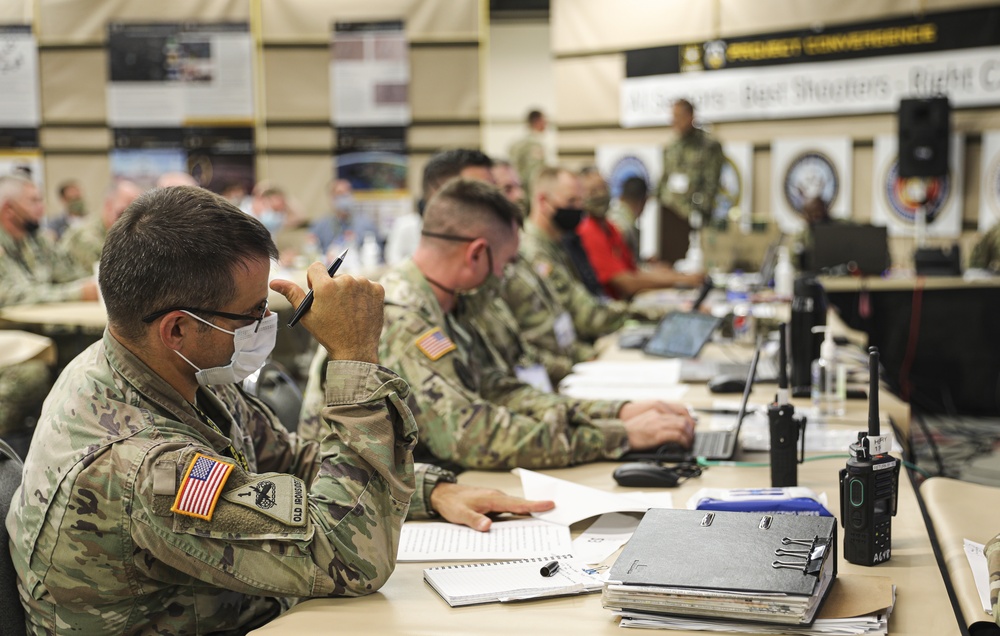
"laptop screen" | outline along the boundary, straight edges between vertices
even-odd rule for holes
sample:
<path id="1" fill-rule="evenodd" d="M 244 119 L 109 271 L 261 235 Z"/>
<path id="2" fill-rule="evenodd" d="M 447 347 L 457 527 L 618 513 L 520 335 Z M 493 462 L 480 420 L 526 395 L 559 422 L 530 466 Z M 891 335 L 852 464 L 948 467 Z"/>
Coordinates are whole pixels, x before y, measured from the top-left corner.
<path id="1" fill-rule="evenodd" d="M 885 227 L 844 223 L 830 223 L 812 226 L 812 242 L 811 269 L 818 271 L 854 263 L 857 268 L 864 275 L 878 276 L 891 266 L 887 243 L 887 231 Z"/>
<path id="2" fill-rule="evenodd" d="M 697 356 L 703 347 L 711 337 L 721 319 L 708 315 L 695 312 L 673 312 L 666 315 L 658 325 L 656 331 L 644 347 L 644 352 L 650 355 L 679 358 L 693 358 Z"/>
<path id="3" fill-rule="evenodd" d="M 748 404 L 750 394 L 751 394 L 761 350 L 764 339 L 763 335 L 758 335 L 756 343 L 743 393 L 742 399 L 737 416 L 736 427 L 737 433 L 742 425 Z"/>

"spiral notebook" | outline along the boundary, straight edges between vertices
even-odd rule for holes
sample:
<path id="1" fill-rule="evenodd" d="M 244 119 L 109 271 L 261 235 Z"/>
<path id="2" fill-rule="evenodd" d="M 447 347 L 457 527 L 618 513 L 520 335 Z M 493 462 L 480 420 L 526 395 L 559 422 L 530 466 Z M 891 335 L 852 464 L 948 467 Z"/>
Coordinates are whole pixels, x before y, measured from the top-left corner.
<path id="1" fill-rule="evenodd" d="M 567 555 L 510 561 L 437 567 L 424 570 L 424 578 L 452 607 L 493 602 L 504 602 L 553 596 L 578 594 L 598 591 L 602 588 L 603 580 L 593 569 Z M 557 561 L 560 565 L 552 576 L 542 576 L 541 568 L 552 561 Z"/>

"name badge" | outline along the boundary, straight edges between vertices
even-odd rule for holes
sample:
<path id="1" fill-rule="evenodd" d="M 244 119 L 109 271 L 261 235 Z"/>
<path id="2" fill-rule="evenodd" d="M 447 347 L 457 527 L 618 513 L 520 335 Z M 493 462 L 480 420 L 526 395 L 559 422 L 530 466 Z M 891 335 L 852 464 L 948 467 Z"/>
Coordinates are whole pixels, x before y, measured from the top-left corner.
<path id="1" fill-rule="evenodd" d="M 682 173 L 672 173 L 668 179 L 668 188 L 672 193 L 679 194 L 687 193 L 689 186 L 689 175 Z"/>
<path id="2" fill-rule="evenodd" d="M 557 341 L 558 346 L 562 349 L 566 349 L 572 345 L 577 339 L 575 329 L 571 317 L 568 312 L 562 312 L 556 319 L 553 326 L 554 333 Z"/>
<path id="3" fill-rule="evenodd" d="M 553 388 L 548 373 L 542 365 L 537 363 L 528 367 L 520 366 L 515 366 L 515 374 L 520 381 L 546 393 L 553 393 Z"/>

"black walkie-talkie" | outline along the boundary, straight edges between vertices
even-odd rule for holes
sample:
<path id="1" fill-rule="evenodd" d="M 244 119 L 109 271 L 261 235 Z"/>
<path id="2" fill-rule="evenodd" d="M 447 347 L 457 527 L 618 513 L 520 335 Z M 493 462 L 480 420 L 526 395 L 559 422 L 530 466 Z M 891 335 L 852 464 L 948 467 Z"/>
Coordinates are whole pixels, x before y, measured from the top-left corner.
<path id="1" fill-rule="evenodd" d="M 794 406 L 790 404 L 788 386 L 786 342 L 786 325 L 782 322 L 779 326 L 780 339 L 779 344 L 778 388 L 774 403 L 768 406 L 770 442 L 770 459 L 771 487 L 776 488 L 797 486 L 797 463 L 804 461 L 805 439 L 805 416 L 796 416 Z M 800 442 L 802 451 L 798 452 Z"/>
<path id="2" fill-rule="evenodd" d="M 840 473 L 841 501 L 841 522 L 844 529 L 844 557 L 850 563 L 871 566 L 890 560 L 891 554 L 891 518 L 896 514 L 900 463 L 897 459 L 888 455 L 888 439 L 879 435 L 878 382 L 879 356 L 876 347 L 869 349 L 870 382 L 869 397 L 868 431 L 858 433 L 858 441 L 850 446 L 851 457 Z"/>

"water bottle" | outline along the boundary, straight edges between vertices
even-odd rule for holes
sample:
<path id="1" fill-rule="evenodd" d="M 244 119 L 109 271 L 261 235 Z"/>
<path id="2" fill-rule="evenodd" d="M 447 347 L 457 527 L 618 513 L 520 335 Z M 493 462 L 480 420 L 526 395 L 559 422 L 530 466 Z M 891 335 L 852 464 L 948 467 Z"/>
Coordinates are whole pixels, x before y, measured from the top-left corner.
<path id="1" fill-rule="evenodd" d="M 360 251 L 360 258 L 362 271 L 367 275 L 371 275 L 379 267 L 381 260 L 381 251 L 374 233 L 368 231 L 364 237 Z"/>
<path id="2" fill-rule="evenodd" d="M 753 320 L 752 309 L 749 299 L 749 285 L 741 270 L 736 270 L 729 278 L 726 287 L 726 298 L 732 309 L 732 322 L 733 340 L 737 342 L 753 342 Z"/>

